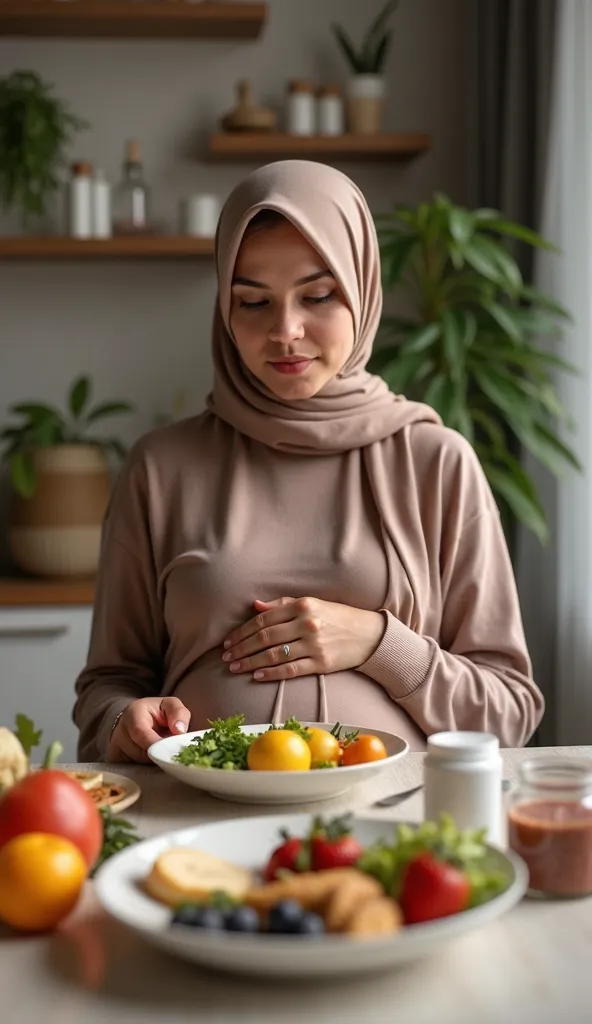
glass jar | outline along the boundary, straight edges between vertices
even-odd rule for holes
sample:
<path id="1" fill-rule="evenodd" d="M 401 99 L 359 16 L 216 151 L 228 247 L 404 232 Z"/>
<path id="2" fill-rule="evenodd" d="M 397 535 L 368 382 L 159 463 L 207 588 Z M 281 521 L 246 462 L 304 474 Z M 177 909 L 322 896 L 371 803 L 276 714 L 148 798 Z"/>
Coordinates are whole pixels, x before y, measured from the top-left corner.
<path id="1" fill-rule="evenodd" d="M 518 783 L 509 800 L 508 841 L 511 848 L 526 861 L 530 876 L 529 895 L 541 897 L 562 898 L 582 897 L 592 894 L 592 760 L 549 758 L 540 757 L 526 762 L 520 767 Z"/>
<path id="2" fill-rule="evenodd" d="M 145 180 L 139 142 L 131 139 L 126 146 L 125 157 L 123 165 L 122 178 L 114 193 L 113 227 L 115 235 L 133 235 L 151 233 L 148 210 L 148 187 Z"/>

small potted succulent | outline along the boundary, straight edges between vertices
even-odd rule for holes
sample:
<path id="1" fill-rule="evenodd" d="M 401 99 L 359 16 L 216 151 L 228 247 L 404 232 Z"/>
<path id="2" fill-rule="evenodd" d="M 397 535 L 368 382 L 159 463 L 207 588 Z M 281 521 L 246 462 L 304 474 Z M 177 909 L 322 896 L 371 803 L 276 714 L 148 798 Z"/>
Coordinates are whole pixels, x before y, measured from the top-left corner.
<path id="1" fill-rule="evenodd" d="M 359 47 L 355 45 L 342 27 L 337 24 L 332 25 L 333 32 L 351 70 L 352 74 L 347 85 L 347 105 L 348 127 L 352 133 L 373 134 L 380 131 L 385 97 L 385 84 L 383 72 L 391 41 L 392 33 L 387 27 L 390 18 L 398 5 L 398 0 L 388 0 L 369 27 Z"/>
<path id="2" fill-rule="evenodd" d="M 66 103 L 54 95 L 52 87 L 32 71 L 16 71 L 0 80 L 0 202 L 6 210 L 19 210 L 25 227 L 32 217 L 43 217 L 47 211 L 48 201 L 60 186 L 59 174 L 66 162 L 66 151 L 76 132 L 86 127 L 84 122 L 71 113 Z"/>
<path id="3" fill-rule="evenodd" d="M 8 465 L 12 490 L 8 537 L 10 551 L 16 565 L 23 571 L 39 576 L 90 576 L 96 571 L 99 556 L 101 527 L 110 494 L 109 451 L 123 458 L 126 450 L 118 439 L 89 436 L 90 429 L 110 416 L 132 412 L 132 407 L 127 402 L 113 401 L 91 405 L 91 381 L 83 375 L 75 380 L 69 390 L 66 414 L 47 404 L 36 402 L 19 403 L 11 407 L 10 414 L 20 417 L 21 422 L 0 430 L 0 443 L 3 447 L 2 458 Z"/>

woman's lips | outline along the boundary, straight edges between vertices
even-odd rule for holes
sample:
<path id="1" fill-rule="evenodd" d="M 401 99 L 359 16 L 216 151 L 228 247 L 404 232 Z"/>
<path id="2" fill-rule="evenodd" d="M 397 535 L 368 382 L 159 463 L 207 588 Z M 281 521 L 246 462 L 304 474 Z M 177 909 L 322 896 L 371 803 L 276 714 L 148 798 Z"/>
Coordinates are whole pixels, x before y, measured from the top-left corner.
<path id="1" fill-rule="evenodd" d="M 280 361 L 271 361 L 270 364 L 277 372 L 284 374 L 300 374 L 306 371 L 313 361 L 313 358 L 303 358 L 301 359 Z"/>

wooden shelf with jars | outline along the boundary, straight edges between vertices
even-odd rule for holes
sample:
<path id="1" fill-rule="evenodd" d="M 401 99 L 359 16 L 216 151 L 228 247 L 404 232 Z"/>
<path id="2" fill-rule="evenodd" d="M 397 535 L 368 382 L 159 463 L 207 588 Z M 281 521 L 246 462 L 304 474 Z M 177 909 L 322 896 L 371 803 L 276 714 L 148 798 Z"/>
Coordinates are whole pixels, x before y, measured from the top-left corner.
<path id="1" fill-rule="evenodd" d="M 21 37 L 91 38 L 211 39 L 255 39 L 261 34 L 267 15 L 267 3 L 190 1 L 184 0 L 81 0 L 0 0 L 0 36 Z"/>
<path id="2" fill-rule="evenodd" d="M 410 161 L 429 149 L 431 143 L 430 136 L 424 133 L 381 133 L 358 135 L 347 133 L 336 136 L 301 136 L 279 133 L 258 132 L 254 133 L 225 132 L 212 135 L 208 143 L 207 156 L 210 161 L 267 160 L 297 157 L 326 159 Z"/>
<path id="3" fill-rule="evenodd" d="M 0 261 L 42 260 L 115 260 L 119 259 L 140 260 L 190 260 L 212 256 L 214 252 L 214 240 L 210 238 L 200 238 L 185 236 L 144 236 L 114 237 L 106 239 L 81 239 L 58 236 L 35 237 L 31 236 L 0 237 Z"/>

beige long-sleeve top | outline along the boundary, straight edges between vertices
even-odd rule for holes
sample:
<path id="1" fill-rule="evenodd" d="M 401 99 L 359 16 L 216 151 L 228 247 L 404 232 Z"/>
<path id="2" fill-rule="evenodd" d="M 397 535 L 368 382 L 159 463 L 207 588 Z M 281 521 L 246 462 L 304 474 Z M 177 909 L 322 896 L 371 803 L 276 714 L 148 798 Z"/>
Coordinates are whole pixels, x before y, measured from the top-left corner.
<path id="1" fill-rule="evenodd" d="M 543 698 L 532 678 L 513 574 L 497 509 L 473 449 L 456 433 L 433 423 L 412 423 L 380 443 L 340 454 L 308 456 L 282 452 L 244 437 L 210 412 L 150 434 L 137 444 L 119 478 L 105 524 L 88 663 L 78 678 L 74 718 L 80 730 L 79 756 L 84 760 L 105 759 L 113 720 L 129 702 L 145 696 L 176 694 L 191 710 L 191 729 L 207 728 L 209 720 L 242 712 L 249 723 L 270 721 L 277 706 L 278 683 L 255 683 L 250 676 L 234 676 L 222 660 L 222 644 L 228 633 L 253 615 L 253 599 L 310 596 L 383 612 L 386 630 L 371 660 L 354 670 L 294 679 L 285 686 L 281 712 L 305 721 L 326 720 L 391 731 L 406 738 L 414 750 L 424 748 L 426 734 L 454 728 L 495 732 L 503 746 L 522 746 L 543 717 Z"/>

